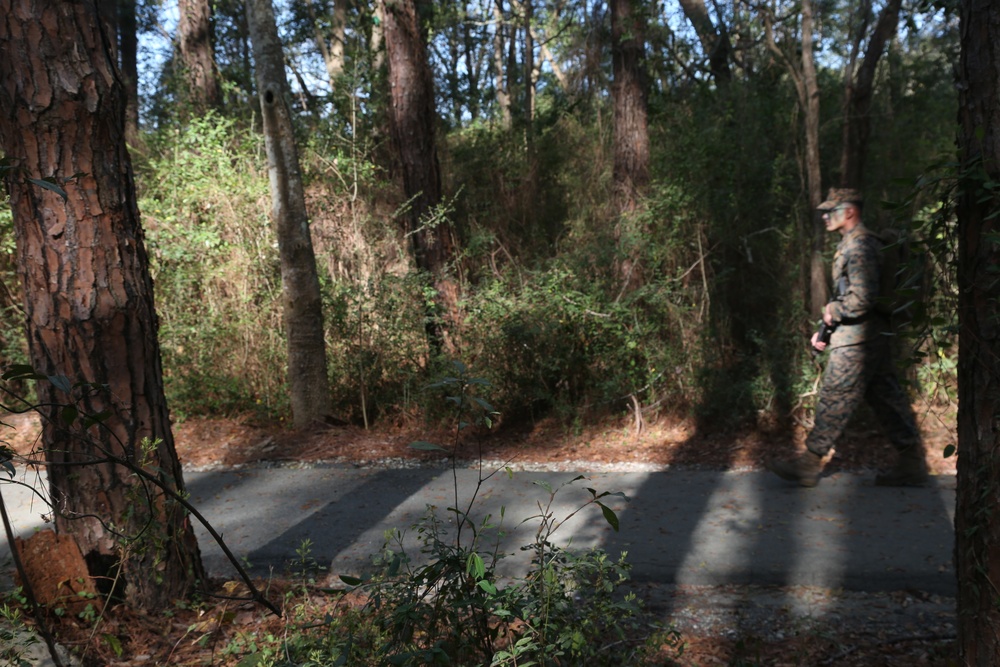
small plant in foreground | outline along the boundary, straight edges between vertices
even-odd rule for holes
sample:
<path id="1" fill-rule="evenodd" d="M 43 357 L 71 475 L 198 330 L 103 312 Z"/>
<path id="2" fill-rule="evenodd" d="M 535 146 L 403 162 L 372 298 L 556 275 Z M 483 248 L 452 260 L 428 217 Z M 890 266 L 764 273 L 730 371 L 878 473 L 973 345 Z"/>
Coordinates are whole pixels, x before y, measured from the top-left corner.
<path id="1" fill-rule="evenodd" d="M 519 523 L 532 526 L 532 540 L 520 549 L 529 557 L 525 574 L 505 578 L 498 570 L 499 562 L 512 555 L 504 550 L 506 510 L 502 507 L 498 516 L 475 511 L 485 483 L 496 474 L 514 475 L 508 466 L 484 473 L 481 461 L 478 479 L 464 498 L 459 486 L 456 453 L 463 444 L 460 434 L 471 426 L 490 427 L 496 414 L 489 402 L 474 393 L 489 385 L 483 380 L 471 377 L 463 365 L 455 364 L 453 374 L 430 386 L 432 390 L 445 389 L 445 402 L 453 409 L 454 437 L 449 448 L 426 442 L 413 443 L 415 448 L 446 453 L 451 458 L 455 490 L 451 507 L 428 506 L 426 514 L 410 530 L 415 534 L 419 555 L 409 550 L 406 531 L 389 530 L 381 552 L 375 556 L 376 573 L 366 578 L 340 576 L 351 587 L 331 611 L 312 604 L 307 593 L 282 632 L 239 636 L 224 650 L 228 657 L 242 656 L 239 666 L 440 665 L 504 667 L 641 664 L 647 653 L 661 649 L 645 640 L 651 629 L 635 596 L 621 592 L 630 570 L 624 554 L 615 560 L 599 549 L 577 551 L 555 542 L 555 533 L 575 515 L 588 508 L 600 509 L 603 518 L 617 531 L 619 518 L 608 502 L 613 498 L 627 500 L 623 494 L 586 489 L 588 496 L 568 516 L 555 516 L 556 496 L 586 481 L 582 475 L 557 486 L 538 482 L 544 493 L 537 512 Z M 308 544 L 302 545 L 300 561 L 310 562 Z"/>

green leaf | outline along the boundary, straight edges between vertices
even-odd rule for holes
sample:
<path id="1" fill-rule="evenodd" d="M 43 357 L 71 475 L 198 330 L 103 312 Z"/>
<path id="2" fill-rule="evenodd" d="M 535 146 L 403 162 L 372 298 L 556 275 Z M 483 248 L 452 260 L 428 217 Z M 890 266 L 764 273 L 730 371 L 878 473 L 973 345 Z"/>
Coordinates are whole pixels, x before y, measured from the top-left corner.
<path id="1" fill-rule="evenodd" d="M 73 405 L 65 405 L 60 412 L 60 419 L 64 425 L 70 425 L 78 417 L 78 411 Z"/>
<path id="2" fill-rule="evenodd" d="M 403 561 L 402 555 L 398 553 L 394 553 L 393 558 L 391 562 L 387 571 L 388 575 L 391 577 L 398 575 Z"/>
<path id="3" fill-rule="evenodd" d="M 497 595 L 497 587 L 487 580 L 483 579 L 477 582 L 477 584 L 482 590 L 490 595 Z"/>
<path id="4" fill-rule="evenodd" d="M 349 586 L 358 586 L 362 584 L 363 580 L 359 578 L 347 575 L 338 575 L 341 581 Z"/>
<path id="5" fill-rule="evenodd" d="M 471 575 L 477 580 L 481 580 L 485 575 L 485 564 L 479 553 L 471 552 L 467 558 L 466 573 Z"/>
<path id="6" fill-rule="evenodd" d="M 596 503 L 601 507 L 605 519 L 617 533 L 619 531 L 619 520 L 615 512 L 601 502 Z"/>
<path id="7" fill-rule="evenodd" d="M 121 641 L 115 636 L 111 634 L 105 633 L 102 636 L 103 641 L 108 645 L 118 658 L 122 657 L 123 647 Z"/>
<path id="8" fill-rule="evenodd" d="M 68 200 L 68 195 L 54 180 L 46 179 L 41 179 L 27 178 L 28 182 L 32 183 L 38 186 L 56 193 L 65 200 Z"/>
<path id="9" fill-rule="evenodd" d="M 111 410 L 105 410 L 103 411 L 92 415 L 88 415 L 83 419 L 82 424 L 85 429 L 96 424 L 106 421 L 111 415 Z"/>
<path id="10" fill-rule="evenodd" d="M 10 380 L 32 375 L 37 375 L 34 368 L 32 366 L 24 364 L 15 364 L 10 366 L 6 372 L 1 376 L 3 380 Z"/>
<path id="11" fill-rule="evenodd" d="M 14 466 L 10 460 L 4 460 L 0 461 L 0 465 L 4 470 L 8 472 L 9 476 L 13 479 L 16 474 L 16 470 Z"/>
<path id="12" fill-rule="evenodd" d="M 424 451 L 440 451 L 445 452 L 446 450 L 442 447 L 433 443 L 422 441 L 416 441 L 409 444 L 409 448 Z"/>
<path id="13" fill-rule="evenodd" d="M 472 397 L 472 400 L 478 405 L 485 411 L 489 413 L 493 413 L 495 411 L 492 405 L 486 401 L 480 398 L 476 397 Z"/>
<path id="14" fill-rule="evenodd" d="M 65 393 L 70 393 L 72 389 L 72 385 L 68 378 L 64 375 L 50 375 L 46 377 L 56 388 Z"/>
<path id="15" fill-rule="evenodd" d="M 245 656 L 237 665 L 237 667 L 256 667 L 264 661 L 264 656 L 261 654 L 255 653 Z"/>
<path id="16" fill-rule="evenodd" d="M 943 455 L 944 458 L 948 458 L 952 456 L 956 453 L 957 449 L 954 444 L 949 444 L 944 448 Z"/>

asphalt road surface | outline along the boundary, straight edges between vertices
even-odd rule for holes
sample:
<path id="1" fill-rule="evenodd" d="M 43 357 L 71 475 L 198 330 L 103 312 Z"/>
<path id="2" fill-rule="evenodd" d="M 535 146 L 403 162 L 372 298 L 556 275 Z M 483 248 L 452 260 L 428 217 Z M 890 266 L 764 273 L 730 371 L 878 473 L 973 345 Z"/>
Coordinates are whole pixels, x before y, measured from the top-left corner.
<path id="1" fill-rule="evenodd" d="M 501 561 L 501 573 L 515 573 L 525 566 L 527 554 L 519 549 L 534 540 L 542 513 L 561 523 L 552 534 L 553 541 L 579 549 L 599 547 L 614 555 L 627 550 L 634 580 L 667 584 L 792 586 L 801 585 L 867 592 L 914 590 L 951 597 L 956 593 L 952 560 L 955 477 L 941 476 L 925 489 L 897 489 L 874 487 L 872 475 L 840 473 L 825 477 L 816 489 L 804 489 L 789 485 L 769 473 L 756 471 L 555 472 L 501 472 L 479 484 L 479 470 L 432 467 L 391 469 L 335 465 L 185 472 L 190 498 L 254 575 L 295 572 L 304 553 L 324 568 L 333 583 L 339 574 L 361 576 L 373 570 L 372 557 L 385 546 L 387 530 L 404 530 L 403 545 L 415 562 L 422 558 L 415 526 L 433 505 L 448 539 L 454 538 L 456 479 L 459 507 L 464 510 L 476 491 L 469 520 L 479 526 L 489 514 L 495 524 L 503 516 L 499 550 L 511 556 Z M 46 507 L 23 488 L 9 483 L 1 488 L 16 530 L 24 536 L 43 526 Z M 204 528 L 196 530 L 206 565 L 211 575 L 234 578 L 236 574 Z M 592 498 L 587 488 L 625 494 L 601 499 L 618 515 L 620 531 L 615 532 L 599 507 L 591 506 L 565 519 Z M 483 531 L 481 547 L 492 545 L 498 530 Z M 9 550 L 2 544 L 0 560 L 9 572 Z"/>

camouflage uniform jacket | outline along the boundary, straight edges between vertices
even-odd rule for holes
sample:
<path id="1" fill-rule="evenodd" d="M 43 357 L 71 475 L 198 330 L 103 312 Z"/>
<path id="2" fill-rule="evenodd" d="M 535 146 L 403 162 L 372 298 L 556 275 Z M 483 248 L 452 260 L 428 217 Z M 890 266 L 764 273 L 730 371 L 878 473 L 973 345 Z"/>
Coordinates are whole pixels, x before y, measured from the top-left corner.
<path id="1" fill-rule="evenodd" d="M 836 325 L 830 341 L 830 348 L 850 346 L 865 342 L 872 342 L 887 331 L 888 323 L 885 317 L 876 310 L 876 303 L 879 296 L 881 243 L 877 236 L 860 224 L 843 236 L 834 258 L 832 275 L 835 287 L 840 284 L 843 289 L 831 306 L 833 321 Z"/>

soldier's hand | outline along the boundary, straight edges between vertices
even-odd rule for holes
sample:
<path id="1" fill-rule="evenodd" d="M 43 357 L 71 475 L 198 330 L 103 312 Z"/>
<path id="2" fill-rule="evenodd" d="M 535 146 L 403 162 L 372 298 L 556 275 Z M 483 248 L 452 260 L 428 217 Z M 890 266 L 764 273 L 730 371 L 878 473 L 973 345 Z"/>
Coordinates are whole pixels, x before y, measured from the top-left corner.
<path id="1" fill-rule="evenodd" d="M 828 303 L 824 308 L 823 315 L 823 321 L 829 326 L 833 325 L 832 305 Z"/>
<path id="2" fill-rule="evenodd" d="M 812 336 L 810 341 L 813 348 L 822 353 L 827 347 L 827 343 L 819 340 L 819 336 L 818 332 L 814 332 Z"/>

